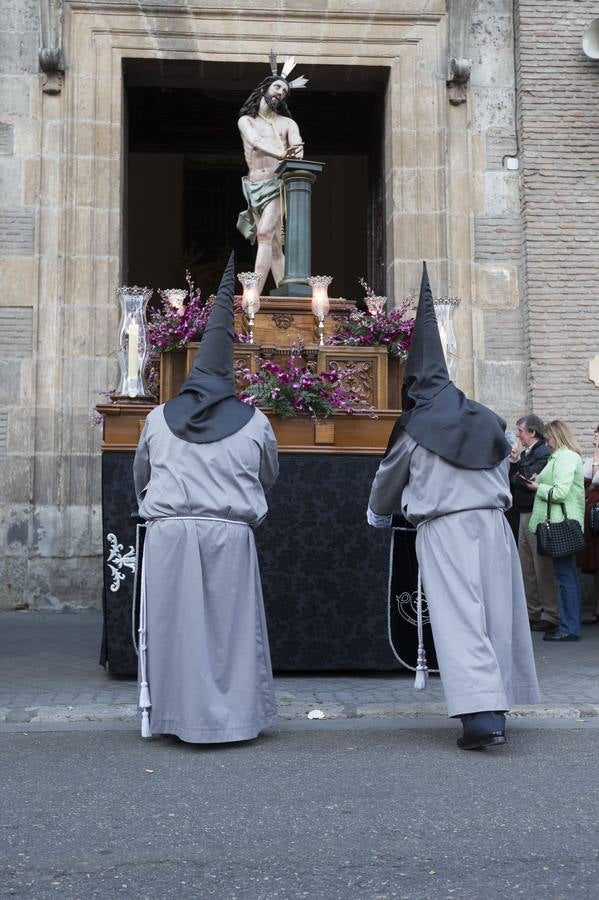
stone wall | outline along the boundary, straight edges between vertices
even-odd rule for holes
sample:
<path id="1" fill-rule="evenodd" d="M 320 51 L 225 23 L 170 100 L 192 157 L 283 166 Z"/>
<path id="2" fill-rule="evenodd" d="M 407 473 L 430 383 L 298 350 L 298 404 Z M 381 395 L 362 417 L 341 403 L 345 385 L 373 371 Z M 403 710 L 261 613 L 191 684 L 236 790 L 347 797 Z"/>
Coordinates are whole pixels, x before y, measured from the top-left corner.
<path id="1" fill-rule="evenodd" d="M 582 52 L 581 39 L 584 29 L 599 13 L 597 3 L 587 0 L 558 3 L 521 0 L 517 3 L 518 54 L 518 116 L 522 170 L 522 204 L 525 240 L 530 408 L 543 417 L 562 417 L 572 424 L 589 450 L 592 432 L 599 421 L 599 392 L 588 376 L 588 361 L 599 352 L 599 62 L 589 60 Z"/>
<path id="2" fill-rule="evenodd" d="M 25 181 L 31 160 L 39 156 L 39 125 L 33 117 L 37 83 L 39 35 L 38 4 L 35 0 L 4 0 L 0 17 L 0 546 L 7 547 L 0 560 L 0 606 L 15 607 L 24 603 L 28 564 L 29 534 L 28 522 L 33 486 L 34 433 L 31 413 L 34 358 L 34 307 L 37 291 L 36 234 L 38 219 L 36 202 L 27 194 Z"/>
<path id="3" fill-rule="evenodd" d="M 435 294 L 462 298 L 455 322 L 461 351 L 457 379 L 462 387 L 513 422 L 531 403 L 541 415 L 569 411 L 585 429 L 593 422 L 594 389 L 584 369 L 596 349 L 599 326 L 591 319 L 595 203 L 594 104 L 597 69 L 580 54 L 579 39 L 591 2 L 559 4 L 559 16 L 552 3 L 520 2 L 519 105 L 516 101 L 512 0 L 363 0 L 349 5 L 345 0 L 309 0 L 245 0 L 211 7 L 199 0 L 125 2 L 64 1 L 64 46 L 67 68 L 62 90 L 44 94 L 38 66 L 39 28 L 37 0 L 4 0 L 0 25 L 0 397 L 0 545 L 2 549 L 0 606 L 75 607 L 98 604 L 101 596 L 100 437 L 87 422 L 100 390 L 116 383 L 114 342 L 119 319 L 114 293 L 123 273 L 123 60 L 132 57 L 265 62 L 271 45 L 304 61 L 345 67 L 384 66 L 388 69 L 384 142 L 387 290 L 398 298 L 418 289 L 421 260 L 427 258 Z M 446 84 L 452 20 L 462 41 L 461 54 L 472 59 L 472 76 L 463 103 L 452 104 Z M 520 155 L 520 170 L 507 165 Z"/>
<path id="4" fill-rule="evenodd" d="M 106 372 L 100 376 L 88 339 L 93 330 L 89 291 L 70 290 L 77 303 L 65 317 L 65 286 L 60 281 L 60 236 L 65 224 L 65 161 L 62 155 L 62 140 L 67 123 L 63 93 L 43 94 L 42 85 L 49 86 L 39 69 L 38 54 L 41 43 L 40 0 L 3 0 L 0 21 L 0 549 L 0 607 L 73 608 L 99 605 L 101 577 L 101 521 L 99 503 L 99 435 L 89 427 L 88 417 L 96 399 L 95 392 L 106 385 Z M 83 167 L 77 176 L 86 179 Z"/>
<path id="5" fill-rule="evenodd" d="M 526 383 L 525 312 L 520 289 L 523 268 L 522 231 L 519 196 L 519 170 L 508 168 L 508 161 L 517 156 L 515 109 L 515 78 L 512 0 L 479 0 L 472 4 L 469 51 L 473 63 L 471 80 L 472 100 L 471 134 L 476 174 L 480 187 L 473 209 L 473 250 L 475 274 L 473 297 L 474 366 L 476 398 L 492 407 L 512 425 L 526 409 L 527 395 Z"/>

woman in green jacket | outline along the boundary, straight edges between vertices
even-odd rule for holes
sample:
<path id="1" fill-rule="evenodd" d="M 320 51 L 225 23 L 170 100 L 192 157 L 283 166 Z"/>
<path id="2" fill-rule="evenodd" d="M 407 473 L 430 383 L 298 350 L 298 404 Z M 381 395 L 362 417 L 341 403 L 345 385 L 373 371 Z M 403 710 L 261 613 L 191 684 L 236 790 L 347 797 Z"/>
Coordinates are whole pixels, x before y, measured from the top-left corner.
<path id="1" fill-rule="evenodd" d="M 563 516 L 561 503 L 565 506 L 567 518 L 578 520 L 583 528 L 585 508 L 583 470 L 580 450 L 570 427 L 562 420 L 553 420 L 544 427 L 544 435 L 548 448 L 553 451 L 546 466 L 528 485 L 536 494 L 528 529 L 534 533 L 538 524 L 546 518 L 549 491 L 553 490 L 551 508 L 551 521 L 561 521 Z M 553 559 L 553 566 L 558 588 L 560 615 L 560 626 L 553 631 L 546 632 L 543 639 L 553 641 L 577 641 L 580 635 L 581 603 L 581 590 L 576 565 L 576 554 Z"/>

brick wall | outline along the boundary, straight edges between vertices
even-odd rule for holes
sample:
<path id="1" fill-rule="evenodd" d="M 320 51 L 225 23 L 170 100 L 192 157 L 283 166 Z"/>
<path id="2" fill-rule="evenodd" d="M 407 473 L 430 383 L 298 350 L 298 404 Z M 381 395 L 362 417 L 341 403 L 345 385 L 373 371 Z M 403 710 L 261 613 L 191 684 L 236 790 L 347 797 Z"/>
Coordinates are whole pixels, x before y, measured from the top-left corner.
<path id="1" fill-rule="evenodd" d="M 531 408 L 543 417 L 562 417 L 572 424 L 588 450 L 591 433 L 599 420 L 599 389 L 588 379 L 588 362 L 599 350 L 599 63 L 587 59 L 581 50 L 581 36 L 586 26 L 599 14 L 599 6 L 591 0 L 567 0 L 561 3 L 518 0 L 516 8 L 518 103 L 525 262 L 525 290 L 528 313 L 527 350 L 529 361 L 528 384 Z"/>

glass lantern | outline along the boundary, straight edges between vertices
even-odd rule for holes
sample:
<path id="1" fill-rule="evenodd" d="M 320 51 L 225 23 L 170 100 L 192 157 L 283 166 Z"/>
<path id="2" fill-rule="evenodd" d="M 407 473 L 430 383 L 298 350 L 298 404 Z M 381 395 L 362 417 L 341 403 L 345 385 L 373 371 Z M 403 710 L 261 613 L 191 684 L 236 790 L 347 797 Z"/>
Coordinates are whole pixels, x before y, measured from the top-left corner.
<path id="1" fill-rule="evenodd" d="M 254 343 L 254 324 L 255 316 L 260 308 L 260 296 L 258 286 L 261 277 L 260 273 L 254 272 L 242 272 L 237 276 L 243 287 L 243 291 L 241 304 L 247 319 L 248 325 L 248 334 L 251 345 Z"/>
<path id="2" fill-rule="evenodd" d="M 324 346 L 324 321 L 330 309 L 330 303 L 328 295 L 328 288 L 333 279 L 333 276 L 310 276 L 308 282 L 312 288 L 312 311 L 314 316 L 318 321 L 319 346 Z"/>
<path id="3" fill-rule="evenodd" d="M 185 313 L 185 300 L 188 295 L 188 291 L 184 289 L 179 289 L 174 288 L 170 289 L 159 289 L 158 292 L 162 299 L 172 307 L 180 317 Z"/>
<path id="4" fill-rule="evenodd" d="M 387 302 L 387 296 L 380 296 L 372 294 L 366 296 L 365 301 L 368 311 L 371 316 L 379 315 L 385 311 Z"/>
<path id="5" fill-rule="evenodd" d="M 453 380 L 457 364 L 458 354 L 457 340 L 455 334 L 453 324 L 453 319 L 455 311 L 461 302 L 459 298 L 452 297 L 450 298 L 439 298 L 434 300 L 435 312 L 437 320 L 439 332 L 447 366 L 449 377 Z"/>
<path id="6" fill-rule="evenodd" d="M 146 399 L 148 395 L 144 379 L 144 370 L 148 356 L 149 347 L 147 337 L 145 312 L 147 304 L 153 293 L 153 288 L 121 286 L 117 291 L 121 306 L 122 317 L 119 338 L 118 358 L 121 374 L 119 394 L 123 397 L 133 399 Z"/>

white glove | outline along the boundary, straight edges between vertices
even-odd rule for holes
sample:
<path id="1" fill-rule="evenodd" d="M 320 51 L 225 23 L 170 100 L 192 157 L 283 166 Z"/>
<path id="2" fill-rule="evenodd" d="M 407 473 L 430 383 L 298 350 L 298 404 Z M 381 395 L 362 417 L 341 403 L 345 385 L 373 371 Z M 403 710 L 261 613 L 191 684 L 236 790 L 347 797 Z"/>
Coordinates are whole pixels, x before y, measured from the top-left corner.
<path id="1" fill-rule="evenodd" d="M 390 528 L 392 523 L 392 515 L 381 515 L 374 513 L 368 506 L 367 513 L 367 521 L 370 526 L 377 528 Z"/>

